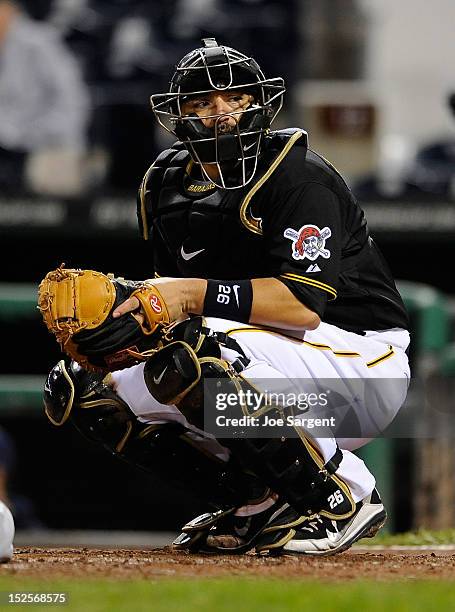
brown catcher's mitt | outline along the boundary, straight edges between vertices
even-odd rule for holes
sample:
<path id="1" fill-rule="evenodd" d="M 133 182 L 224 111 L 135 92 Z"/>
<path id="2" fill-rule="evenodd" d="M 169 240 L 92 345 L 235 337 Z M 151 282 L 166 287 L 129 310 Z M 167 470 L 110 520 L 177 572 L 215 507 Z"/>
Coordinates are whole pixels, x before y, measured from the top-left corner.
<path id="1" fill-rule="evenodd" d="M 48 330 L 55 336 L 63 351 L 85 368 L 91 370 L 112 371 L 131 366 L 146 358 L 146 353 L 160 345 L 163 328 L 169 324 L 169 314 L 164 300 L 155 286 L 149 282 L 129 281 L 91 270 L 67 269 L 62 266 L 48 273 L 39 285 L 38 296 L 38 306 Z M 116 319 L 112 317 L 112 313 L 118 305 L 131 296 L 137 297 L 141 305 L 140 313 L 144 316 L 140 323 L 131 312 Z"/>

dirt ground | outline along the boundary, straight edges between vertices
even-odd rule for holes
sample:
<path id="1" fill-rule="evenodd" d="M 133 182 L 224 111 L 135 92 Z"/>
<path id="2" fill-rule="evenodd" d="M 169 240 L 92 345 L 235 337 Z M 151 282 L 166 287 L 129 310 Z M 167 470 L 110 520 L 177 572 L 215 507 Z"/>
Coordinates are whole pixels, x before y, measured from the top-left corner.
<path id="1" fill-rule="evenodd" d="M 262 576 L 269 578 L 319 579 L 323 581 L 344 581 L 358 579 L 384 580 L 409 579 L 444 579 L 455 580 L 455 555 L 453 551 L 425 550 L 403 551 L 354 549 L 332 557 L 307 557 L 301 556 L 259 557 L 253 554 L 238 556 L 215 556 L 190 554 L 173 550 L 169 547 L 139 550 L 50 549 L 25 547 L 16 549 L 12 562 L 0 566 L 0 576 L 29 577 L 50 580 L 57 578 L 75 578 L 150 579 L 192 577 Z"/>

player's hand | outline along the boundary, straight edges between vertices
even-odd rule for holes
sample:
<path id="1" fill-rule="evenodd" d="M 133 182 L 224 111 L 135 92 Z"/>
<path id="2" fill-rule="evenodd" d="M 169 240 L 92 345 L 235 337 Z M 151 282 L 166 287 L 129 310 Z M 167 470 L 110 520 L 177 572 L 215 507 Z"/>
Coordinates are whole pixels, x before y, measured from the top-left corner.
<path id="1" fill-rule="evenodd" d="M 178 320 L 188 313 L 197 314 L 201 314 L 205 295 L 207 281 L 200 279 L 183 279 L 167 277 L 162 278 L 146 280 L 146 282 L 155 285 L 158 289 L 166 304 L 171 321 Z M 130 312 L 134 313 L 137 316 L 141 316 L 139 300 L 133 296 L 125 301 L 116 308 L 113 314 L 114 319 Z"/>
<path id="2" fill-rule="evenodd" d="M 139 310 L 140 304 L 139 300 L 135 297 L 132 297 L 127 299 L 127 300 L 123 302 L 116 308 L 112 314 L 113 318 L 117 318 L 121 316 L 130 312 L 134 313 L 136 317 L 141 316 L 140 313 L 134 312 Z"/>

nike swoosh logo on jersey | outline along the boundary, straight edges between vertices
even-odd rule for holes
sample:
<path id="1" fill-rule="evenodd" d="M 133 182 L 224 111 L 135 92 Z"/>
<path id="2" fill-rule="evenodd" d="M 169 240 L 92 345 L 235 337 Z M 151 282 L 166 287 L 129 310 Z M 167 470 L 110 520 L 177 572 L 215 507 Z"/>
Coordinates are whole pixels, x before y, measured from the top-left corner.
<path id="1" fill-rule="evenodd" d="M 163 377 L 166 371 L 168 366 L 166 366 L 162 372 L 159 377 L 154 376 L 153 379 L 154 383 L 158 385 L 160 384 Z"/>
<path id="2" fill-rule="evenodd" d="M 238 291 L 240 287 L 239 285 L 235 285 L 234 284 L 233 289 L 235 296 L 237 304 L 238 309 L 239 307 L 239 302 Z"/>
<path id="3" fill-rule="evenodd" d="M 193 252 L 187 253 L 184 250 L 183 245 L 181 248 L 181 255 L 184 260 L 187 261 L 191 259 L 204 251 L 206 250 L 204 248 Z"/>

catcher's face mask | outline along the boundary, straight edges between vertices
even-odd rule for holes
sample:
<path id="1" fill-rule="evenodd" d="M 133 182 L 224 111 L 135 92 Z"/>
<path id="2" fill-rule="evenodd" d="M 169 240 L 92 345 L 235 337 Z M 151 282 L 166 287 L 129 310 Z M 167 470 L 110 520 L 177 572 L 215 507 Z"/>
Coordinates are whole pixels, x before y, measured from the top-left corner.
<path id="1" fill-rule="evenodd" d="M 207 179 L 220 188 L 233 189 L 242 187 L 250 182 L 255 174 L 264 136 L 281 108 L 285 87 L 282 77 L 266 79 L 257 63 L 251 58 L 229 47 L 219 46 L 214 38 L 203 39 L 204 46 L 189 53 L 180 61 L 171 80 L 169 92 L 150 96 L 152 109 L 160 125 L 184 143 L 191 155 L 194 162 L 200 164 Z M 221 115 L 218 107 L 211 116 L 191 108 L 191 102 L 200 98 L 213 100 L 215 95 L 227 93 L 233 98 L 247 96 L 248 103 L 238 99 L 238 106 L 223 109 Z M 215 182 L 204 170 L 204 166 L 212 165 L 217 168 L 219 179 Z M 230 130 L 225 128 L 229 122 Z"/>

